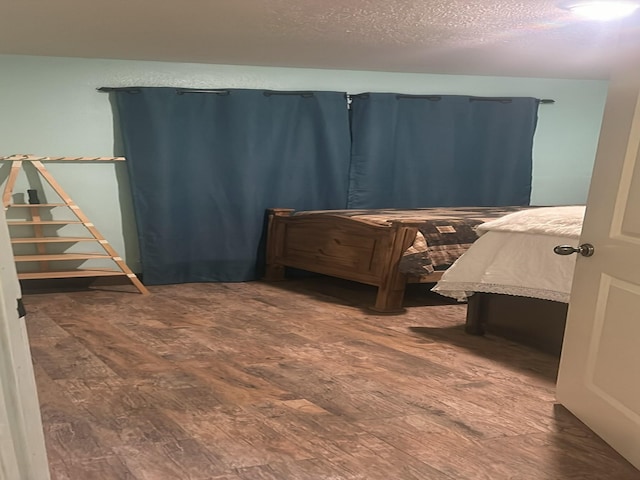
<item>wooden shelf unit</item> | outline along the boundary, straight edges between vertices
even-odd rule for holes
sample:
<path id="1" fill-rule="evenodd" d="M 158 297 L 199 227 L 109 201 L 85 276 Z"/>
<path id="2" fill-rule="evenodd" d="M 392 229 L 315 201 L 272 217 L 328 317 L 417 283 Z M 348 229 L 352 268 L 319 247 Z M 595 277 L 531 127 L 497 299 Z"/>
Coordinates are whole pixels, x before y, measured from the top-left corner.
<path id="1" fill-rule="evenodd" d="M 123 161 L 123 157 L 38 157 L 30 155 L 14 155 L 9 157 L 0 157 L 0 161 L 11 161 L 11 167 L 2 198 L 5 211 L 13 208 L 26 209 L 30 218 L 26 220 L 15 220 L 7 221 L 8 227 L 27 227 L 32 229 L 34 236 L 24 237 L 12 237 L 11 241 L 12 245 L 34 245 L 36 254 L 16 254 L 14 249 L 14 258 L 17 263 L 28 262 L 38 262 L 38 271 L 18 272 L 18 278 L 22 280 L 93 277 L 126 276 L 142 294 L 150 293 L 89 219 L 62 188 L 41 162 L 46 160 L 65 161 Z M 33 166 L 37 172 L 51 187 L 61 199 L 63 203 L 44 203 L 12 204 L 11 199 L 17 178 L 23 166 L 23 162 L 27 162 Z M 78 242 L 95 242 L 102 251 L 93 253 L 52 253 L 47 250 L 47 245 Z M 105 268 L 51 269 L 49 262 L 81 261 L 95 259 L 112 261 L 118 269 Z M 44 228 L 48 226 L 64 226 L 75 225 L 82 226 L 90 236 L 47 236 Z M 41 209 L 66 208 L 75 216 L 76 220 L 42 220 Z"/>

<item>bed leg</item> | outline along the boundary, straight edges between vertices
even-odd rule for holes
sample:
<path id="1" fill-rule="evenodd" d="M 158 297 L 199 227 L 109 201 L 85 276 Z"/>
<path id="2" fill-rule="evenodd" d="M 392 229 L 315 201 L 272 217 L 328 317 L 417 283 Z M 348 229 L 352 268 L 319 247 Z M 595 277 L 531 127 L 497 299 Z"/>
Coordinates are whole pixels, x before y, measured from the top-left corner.
<path id="1" fill-rule="evenodd" d="M 267 234 L 266 257 L 265 274 L 263 279 L 267 281 L 280 281 L 285 279 L 285 266 L 276 262 L 276 258 L 281 254 L 284 242 L 284 226 L 277 224 L 277 217 L 287 217 L 292 215 L 294 211 L 293 209 L 272 208 L 267 210 Z"/>
<path id="2" fill-rule="evenodd" d="M 377 312 L 382 313 L 396 313 L 404 311 L 404 309 L 402 306 L 402 301 L 404 296 L 404 292 L 391 292 L 391 294 L 381 295 L 380 290 L 377 296 L 375 305 L 371 309 Z"/>
<path id="3" fill-rule="evenodd" d="M 406 280 L 398 275 L 398 278 L 389 285 L 383 285 L 378 288 L 375 305 L 371 309 L 381 313 L 396 313 L 404 311 L 403 302 L 406 284 Z"/>
<path id="4" fill-rule="evenodd" d="M 272 264 L 274 265 L 266 265 L 265 273 L 263 279 L 263 280 L 268 281 L 281 281 L 285 279 L 285 269 L 283 265 L 278 265 Z"/>
<path id="5" fill-rule="evenodd" d="M 399 264 L 403 254 L 413 243 L 419 228 L 414 222 L 398 221 L 392 222 L 394 233 L 391 247 L 386 257 L 380 284 L 378 286 L 378 291 L 375 305 L 372 310 L 382 313 L 396 313 L 404 311 L 403 303 L 407 279 L 405 275 L 399 272 Z"/>
<path id="6" fill-rule="evenodd" d="M 467 307 L 467 312 L 465 328 L 466 333 L 474 335 L 484 335 L 485 331 L 484 326 L 484 322 L 486 321 L 484 311 L 484 294 L 480 293 L 476 293 L 469 297 Z"/>

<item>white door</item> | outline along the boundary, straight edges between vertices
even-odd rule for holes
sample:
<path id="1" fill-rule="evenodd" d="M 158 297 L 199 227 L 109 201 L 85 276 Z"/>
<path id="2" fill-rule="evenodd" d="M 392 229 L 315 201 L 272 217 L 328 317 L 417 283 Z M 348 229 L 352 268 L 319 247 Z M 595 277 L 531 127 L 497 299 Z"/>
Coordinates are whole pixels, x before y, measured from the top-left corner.
<path id="1" fill-rule="evenodd" d="M 557 399 L 636 467 L 640 469 L 640 144 L 640 59 L 636 56 L 631 69 L 626 67 L 615 74 L 610 83 L 598 150 L 581 239 L 596 248 L 592 257 L 578 257 L 570 303 L 557 387 Z"/>
<path id="2" fill-rule="evenodd" d="M 18 310 L 18 302 L 20 291 L 5 218 L 4 210 L 0 207 L 0 480 L 49 480 L 49 474 L 39 407 L 24 317 L 20 317 Z"/>

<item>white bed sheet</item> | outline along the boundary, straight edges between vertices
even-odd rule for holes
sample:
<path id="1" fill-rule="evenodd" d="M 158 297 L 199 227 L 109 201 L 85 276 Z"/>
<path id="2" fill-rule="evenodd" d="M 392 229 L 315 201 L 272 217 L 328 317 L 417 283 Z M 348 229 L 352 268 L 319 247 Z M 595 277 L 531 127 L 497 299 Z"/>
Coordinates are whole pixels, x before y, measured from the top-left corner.
<path id="1" fill-rule="evenodd" d="M 498 293 L 537 298 L 568 303 L 576 259 L 576 255 L 560 256 L 553 252 L 554 246 L 562 244 L 577 246 L 579 242 L 579 229 L 571 232 L 555 232 L 563 234 L 546 234 L 512 231 L 498 223 L 495 229 L 486 230 L 467 252 L 463 255 L 444 273 L 442 278 L 432 290 L 440 294 L 463 301 L 475 292 Z M 584 207 L 577 207 L 570 213 L 580 220 L 584 214 Z M 539 211 L 534 215 L 540 215 Z"/>

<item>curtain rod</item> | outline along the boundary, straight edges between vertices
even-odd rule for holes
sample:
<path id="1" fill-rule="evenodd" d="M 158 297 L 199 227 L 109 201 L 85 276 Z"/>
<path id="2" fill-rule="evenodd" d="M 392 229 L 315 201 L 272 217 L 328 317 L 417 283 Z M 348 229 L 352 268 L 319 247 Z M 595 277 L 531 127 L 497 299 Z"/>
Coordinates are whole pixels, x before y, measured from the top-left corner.
<path id="1" fill-rule="evenodd" d="M 175 93 L 179 95 L 187 94 L 192 93 L 208 93 L 222 95 L 226 95 L 230 94 L 230 90 L 226 89 L 199 89 L 179 88 L 175 88 Z M 141 93 L 141 89 L 146 87 L 99 87 L 96 91 L 103 92 L 112 92 L 119 91 L 128 93 L 135 94 Z"/>
<path id="2" fill-rule="evenodd" d="M 129 93 L 140 93 L 140 87 L 100 87 L 96 89 L 96 90 L 100 92 L 106 92 L 123 91 Z"/>
<path id="3" fill-rule="evenodd" d="M 280 95 L 299 95 L 306 98 L 315 96 L 313 95 L 315 94 L 311 91 L 280 91 L 270 90 L 266 90 L 262 92 L 264 96 Z"/>
<path id="4" fill-rule="evenodd" d="M 221 95 L 227 95 L 231 93 L 228 89 L 198 89 L 176 88 L 176 94 L 181 95 L 191 93 L 209 93 Z M 313 97 L 313 91 L 286 91 L 264 90 L 262 94 L 266 96 L 277 95 L 299 95 L 303 97 Z M 140 93 L 142 87 L 101 87 L 96 89 L 101 92 L 107 92 L 122 91 L 133 94 Z M 439 101 L 442 97 L 441 95 L 397 94 L 396 98 L 408 98 L 425 99 L 433 101 Z M 470 97 L 468 101 L 490 101 L 506 103 L 511 101 L 511 97 Z M 363 93 L 359 94 L 345 94 L 349 103 L 354 97 L 367 98 L 370 93 Z M 550 99 L 537 99 L 539 104 L 554 104 L 556 100 Z"/>
<path id="5" fill-rule="evenodd" d="M 190 89 L 176 88 L 176 94 L 181 95 L 193 93 L 204 93 L 220 95 L 228 95 L 231 93 L 229 90 L 217 89 Z"/>
<path id="6" fill-rule="evenodd" d="M 512 101 L 512 97 L 470 97 L 468 101 L 492 101 L 504 103 L 509 103 Z M 555 100 L 551 99 L 537 99 L 538 103 L 543 104 L 551 104 L 555 103 Z"/>
<path id="7" fill-rule="evenodd" d="M 202 93 L 222 95 L 228 95 L 232 92 L 227 89 L 213 89 L 179 88 L 175 88 L 175 93 L 181 95 L 195 93 Z M 306 98 L 313 97 L 314 93 L 311 91 L 288 91 L 264 90 L 263 95 L 268 97 L 274 95 L 298 95 Z M 101 87 L 96 89 L 101 92 L 110 92 L 119 91 L 134 94 L 140 93 L 143 87 Z"/>
<path id="8" fill-rule="evenodd" d="M 409 94 L 396 94 L 396 98 L 401 99 L 401 98 L 416 99 L 426 99 L 432 101 L 438 101 L 442 99 L 442 95 L 431 95 Z M 507 103 L 511 101 L 513 97 L 470 97 L 468 101 L 491 101 Z M 365 98 L 369 97 L 369 93 L 362 93 L 360 94 L 346 94 L 350 102 L 354 97 Z M 552 99 L 537 99 L 539 104 L 552 104 L 556 101 Z"/>
<path id="9" fill-rule="evenodd" d="M 406 98 L 426 99 L 432 101 L 440 101 L 443 97 L 439 95 L 417 95 L 401 94 L 397 94 L 396 97 L 397 99 Z"/>

